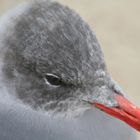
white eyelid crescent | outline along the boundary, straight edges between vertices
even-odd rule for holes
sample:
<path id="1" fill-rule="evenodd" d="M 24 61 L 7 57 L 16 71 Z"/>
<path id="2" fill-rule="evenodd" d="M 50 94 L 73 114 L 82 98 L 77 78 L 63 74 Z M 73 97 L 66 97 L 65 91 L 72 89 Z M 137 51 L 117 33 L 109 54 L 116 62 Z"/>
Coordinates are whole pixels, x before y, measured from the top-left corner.
<path id="1" fill-rule="evenodd" d="M 59 78 L 59 77 L 53 74 L 49 73 L 48 73 L 45 75 L 52 76 L 58 78 Z"/>
<path id="2" fill-rule="evenodd" d="M 50 84 L 46 78 L 43 78 L 46 84 L 53 87 L 59 87 L 59 84 L 58 86 Z M 49 73 L 48 73 L 45 75 L 52 76 L 58 78 L 59 78 L 59 77 L 53 74 Z"/>

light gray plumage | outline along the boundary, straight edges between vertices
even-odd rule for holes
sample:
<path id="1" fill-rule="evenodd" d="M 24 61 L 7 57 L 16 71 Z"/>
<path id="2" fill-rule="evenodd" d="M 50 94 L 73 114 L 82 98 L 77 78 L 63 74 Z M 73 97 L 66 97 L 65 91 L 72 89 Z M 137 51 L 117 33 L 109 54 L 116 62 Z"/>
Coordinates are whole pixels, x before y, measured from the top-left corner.
<path id="1" fill-rule="evenodd" d="M 95 140 L 112 140 L 112 138 L 118 140 L 128 140 L 135 139 L 133 133 L 130 128 L 120 122 L 89 106 L 82 100 L 95 100 L 109 106 L 114 106 L 118 104 L 114 101 L 114 93 L 120 94 L 116 84 L 111 79 L 107 71 L 103 55 L 95 35 L 87 24 L 83 21 L 81 17 L 72 10 L 55 2 L 47 1 L 39 1 L 25 5 L 26 8 L 17 16 L 12 16 L 11 23 L 13 24 L 7 26 L 8 28 L 0 34 L 1 46 L 1 52 L 4 54 L 2 58 L 1 73 L 2 77 L 1 82 L 2 88 L 0 96 L 2 98 L 0 104 L 0 137 L 6 140 L 32 140 L 30 139 L 39 140 L 80 140 Z M 5 96 L 5 91 L 9 93 Z"/>

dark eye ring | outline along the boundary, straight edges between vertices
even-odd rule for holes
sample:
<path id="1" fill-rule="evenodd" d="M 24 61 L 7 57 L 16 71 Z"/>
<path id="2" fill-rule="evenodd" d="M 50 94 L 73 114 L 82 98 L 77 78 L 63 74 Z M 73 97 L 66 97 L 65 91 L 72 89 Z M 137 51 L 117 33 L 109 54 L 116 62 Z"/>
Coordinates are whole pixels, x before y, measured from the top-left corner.
<path id="1" fill-rule="evenodd" d="M 46 84 L 57 87 L 62 85 L 62 82 L 61 78 L 53 74 L 49 73 L 47 73 L 44 78 L 44 79 L 46 83 Z"/>

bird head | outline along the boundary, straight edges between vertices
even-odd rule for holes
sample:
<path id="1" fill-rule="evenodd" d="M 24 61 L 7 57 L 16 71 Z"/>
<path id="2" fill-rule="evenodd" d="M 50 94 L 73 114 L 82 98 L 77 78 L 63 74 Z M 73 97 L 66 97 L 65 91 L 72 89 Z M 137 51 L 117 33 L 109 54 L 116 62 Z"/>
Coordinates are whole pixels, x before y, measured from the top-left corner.
<path id="1" fill-rule="evenodd" d="M 76 13 L 72 10 L 55 2 L 42 2 L 32 4 L 26 11 L 16 19 L 14 29 L 5 40 L 5 45 L 6 49 L 5 53 L 3 71 L 5 79 L 7 79 L 7 84 L 13 85 L 7 87 L 14 89 L 16 97 L 33 108 L 39 110 L 45 111 L 49 113 L 62 114 L 75 114 L 87 109 L 92 108 L 93 104 L 104 111 L 107 112 L 103 107 L 114 108 L 118 107 L 120 102 L 116 101 L 116 96 L 123 97 L 123 92 L 119 89 L 117 84 L 111 78 L 107 70 L 102 51 L 93 31 L 90 28 L 86 22 Z"/>

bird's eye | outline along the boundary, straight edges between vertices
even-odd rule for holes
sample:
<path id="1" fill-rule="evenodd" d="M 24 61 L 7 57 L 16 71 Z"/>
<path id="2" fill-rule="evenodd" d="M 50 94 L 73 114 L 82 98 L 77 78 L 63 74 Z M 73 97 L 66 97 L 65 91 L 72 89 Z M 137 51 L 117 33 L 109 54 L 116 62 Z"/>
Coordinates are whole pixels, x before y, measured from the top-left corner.
<path id="1" fill-rule="evenodd" d="M 60 78 L 57 76 L 49 73 L 47 74 L 46 74 L 44 79 L 46 83 L 46 84 L 54 86 L 61 86 L 62 85 L 62 81 L 61 78 Z"/>

